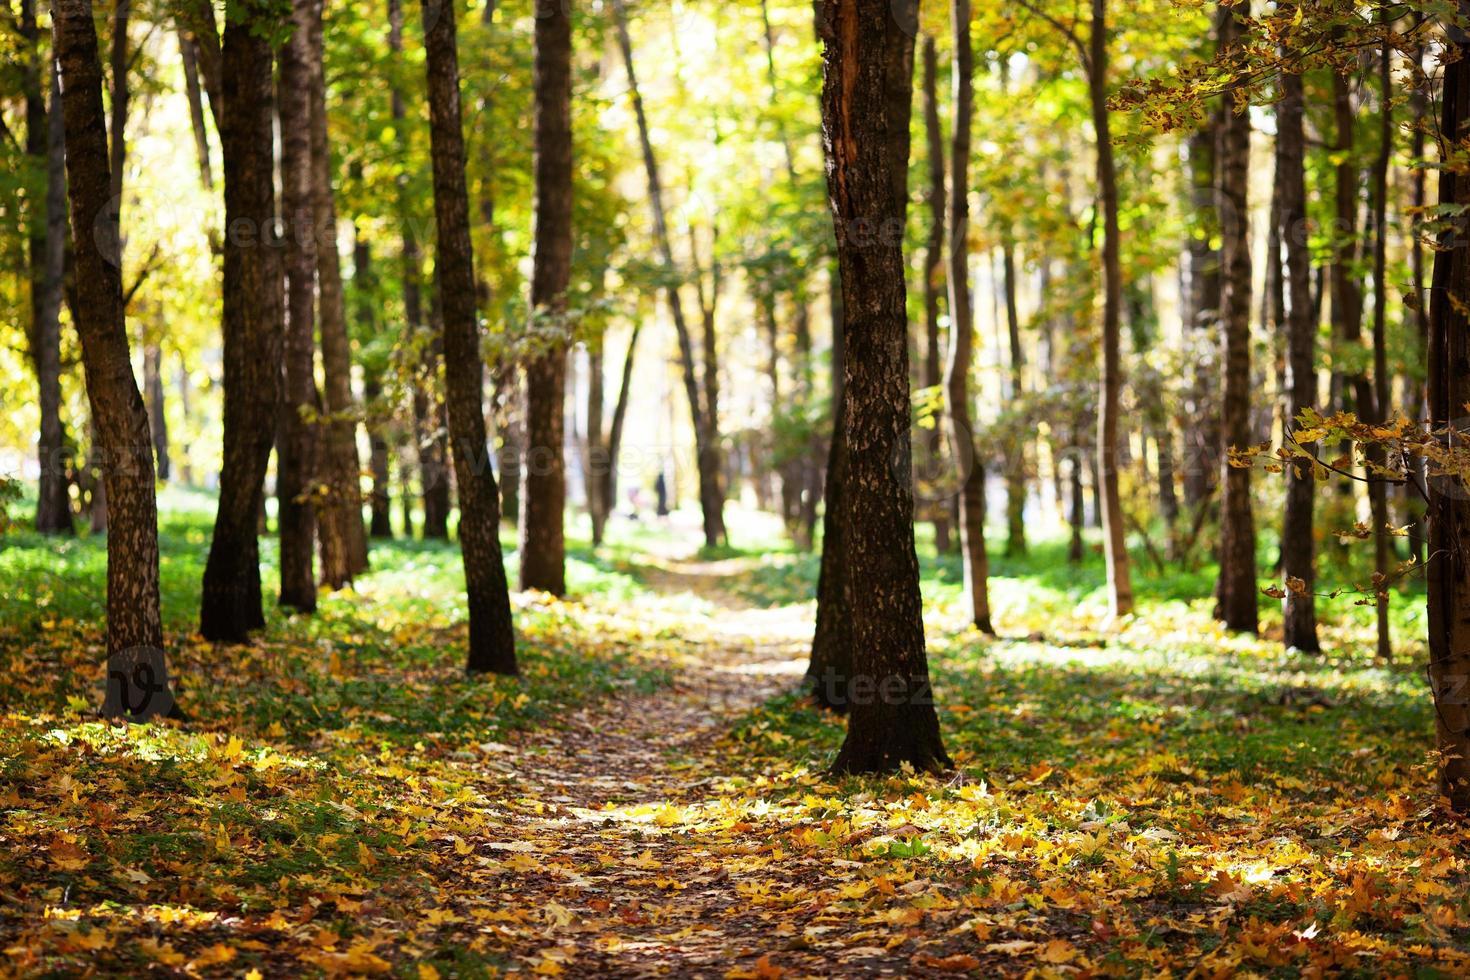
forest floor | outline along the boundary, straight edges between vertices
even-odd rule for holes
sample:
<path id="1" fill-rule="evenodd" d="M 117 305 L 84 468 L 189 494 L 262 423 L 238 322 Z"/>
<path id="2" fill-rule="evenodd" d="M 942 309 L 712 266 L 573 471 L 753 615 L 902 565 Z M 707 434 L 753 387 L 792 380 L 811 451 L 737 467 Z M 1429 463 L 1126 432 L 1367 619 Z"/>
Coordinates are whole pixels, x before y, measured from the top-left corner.
<path id="1" fill-rule="evenodd" d="M 1208 616 L 1208 568 L 1140 576 L 1141 613 L 1113 633 L 1100 633 L 1101 571 L 1095 559 L 1069 567 L 1050 543 L 1023 559 L 995 559 L 996 639 L 964 630 L 956 612 L 958 571 L 950 560 L 925 560 L 926 616 L 945 737 L 958 769 L 950 775 L 831 780 L 824 770 L 841 739 L 841 720 L 809 709 L 796 694 L 809 640 L 816 558 L 787 550 L 771 528 L 737 518 L 732 534 L 760 548 L 700 556 L 687 526 L 620 525 L 605 549 L 572 548 L 570 600 L 516 596 L 523 677 L 464 679 L 458 555 L 452 547 L 410 542 L 377 545 L 374 571 L 307 618 L 279 614 L 249 647 L 216 649 L 190 635 L 208 529 L 208 498 L 177 494 L 165 499 L 164 579 L 173 671 L 189 722 L 130 727 L 97 723 L 103 549 L 95 538 L 57 545 L 20 532 L 0 545 L 0 975 L 327 976 L 656 975 L 767 978 L 815 975 L 1049 975 L 1256 974 L 1465 975 L 1470 969 L 1469 833 L 1440 809 L 1431 785 L 1429 708 L 1415 636 L 1422 598 L 1397 602 L 1401 665 L 1368 662 L 1362 612 L 1344 600 L 1323 659 L 1284 654 L 1266 640 L 1223 636 Z"/>

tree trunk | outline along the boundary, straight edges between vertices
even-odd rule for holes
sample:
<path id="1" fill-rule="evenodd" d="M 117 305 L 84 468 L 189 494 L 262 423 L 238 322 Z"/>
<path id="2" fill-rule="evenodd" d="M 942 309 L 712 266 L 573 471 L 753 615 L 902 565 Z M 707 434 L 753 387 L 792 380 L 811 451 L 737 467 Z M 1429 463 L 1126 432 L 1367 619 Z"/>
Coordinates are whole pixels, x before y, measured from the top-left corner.
<path id="1" fill-rule="evenodd" d="M 208 641 L 243 642 L 251 630 L 263 627 L 257 529 L 263 502 L 263 483 L 271 448 L 281 393 L 282 315 L 281 277 L 275 248 L 261 247 L 274 221 L 271 49 L 261 24 L 272 13 L 262 0 L 251 0 L 227 23 L 222 48 L 222 157 L 224 161 L 225 226 L 231 229 L 224 246 L 223 331 L 224 444 L 217 519 L 203 581 L 200 632 Z"/>
<path id="2" fill-rule="evenodd" d="M 1311 303 L 1311 261 L 1308 236 L 1305 172 L 1304 99 L 1302 76 L 1286 73 L 1282 77 L 1282 97 L 1277 110 L 1277 184 L 1280 196 L 1280 210 L 1277 219 L 1286 251 L 1287 335 L 1287 432 L 1302 410 L 1317 407 L 1317 381 L 1315 361 L 1316 322 Z M 1313 513 L 1316 480 L 1311 467 L 1288 466 L 1285 510 L 1281 542 L 1282 572 L 1287 594 L 1283 600 L 1284 646 L 1312 653 L 1320 650 L 1316 627 Z"/>
<path id="3" fill-rule="evenodd" d="M 695 435 L 699 491 L 706 546 L 713 549 L 728 540 L 723 511 L 724 496 L 721 477 L 718 418 L 704 402 L 689 329 L 685 318 L 678 285 L 674 277 L 676 267 L 666 218 L 658 169 L 634 68 L 624 0 L 613 0 L 612 9 L 616 31 L 629 83 L 629 94 L 636 118 L 654 224 L 654 234 L 668 280 L 667 297 L 678 341 L 684 384 Z"/>
<path id="4" fill-rule="evenodd" d="M 423 9 L 435 211 L 438 240 L 437 280 L 443 325 L 442 331 L 450 441 L 459 490 L 461 516 L 459 530 L 467 588 L 469 627 L 468 672 L 518 673 L 507 582 L 499 540 L 499 493 L 492 468 L 483 415 L 484 368 L 481 356 L 462 129 L 454 5 L 444 0 L 424 0 Z"/>
<path id="5" fill-rule="evenodd" d="M 1005 451 L 1007 499 L 1007 538 L 1004 552 L 1009 558 L 1027 554 L 1025 523 L 1027 445 L 1019 430 L 1013 430 L 1012 440 Z M 1007 234 L 1002 246 L 1005 303 L 1010 357 L 1010 399 L 1013 406 L 1018 406 L 1024 394 L 1023 374 L 1025 361 L 1020 335 L 1016 282 L 1015 244 Z"/>
<path id="6" fill-rule="evenodd" d="M 848 708 L 848 685 L 852 672 L 852 626 L 849 616 L 850 603 L 847 588 L 847 552 L 845 547 L 843 500 L 847 476 L 844 381 L 845 368 L 844 319 L 839 265 L 833 262 L 828 276 L 832 325 L 831 366 L 833 430 L 829 441 L 825 483 L 822 543 L 817 590 L 817 606 L 812 647 L 805 680 L 814 704 L 844 714 Z"/>
<path id="7" fill-rule="evenodd" d="M 571 118 L 571 68 L 572 50 L 570 8 L 564 4 L 549 4 L 539 9 L 535 22 L 534 92 L 536 120 L 534 262 L 531 289 L 531 332 L 538 346 L 526 367 L 526 420 L 528 453 L 522 469 L 522 511 L 520 517 L 520 589 L 537 589 L 559 596 L 566 593 L 564 523 L 566 492 L 563 425 L 567 355 L 567 299 L 573 247 L 573 160 Z"/>
<path id="8" fill-rule="evenodd" d="M 975 439 L 969 391 L 974 331 L 969 272 L 968 235 L 969 231 L 968 174 L 970 160 L 973 105 L 973 55 L 970 33 L 970 0 L 953 0 L 951 7 L 955 44 L 953 79 L 955 116 L 951 152 L 954 192 L 949 199 L 949 243 L 948 294 L 951 323 L 950 355 L 945 378 L 951 439 L 962 479 L 960 534 L 964 582 L 972 623 L 983 632 L 993 634 L 988 597 L 988 560 L 985 538 L 985 472 Z"/>
<path id="9" fill-rule="evenodd" d="M 287 281 L 287 326 L 284 348 L 285 392 L 281 407 L 280 438 L 277 447 L 277 484 L 280 563 L 280 605 L 307 613 L 316 609 L 316 581 L 314 572 L 317 427 L 313 419 L 320 406 L 315 377 L 315 313 L 316 259 L 310 125 L 310 42 L 311 0 L 293 0 L 291 36 L 281 48 L 278 99 L 281 139 L 282 214 L 286 236 L 284 256 Z"/>
<path id="10" fill-rule="evenodd" d="M 311 147 L 314 209 L 317 235 L 318 327 L 320 336 L 326 422 L 319 463 L 328 492 L 321 499 L 318 514 L 323 583 L 336 590 L 350 583 L 356 574 L 367 569 L 367 547 L 362 515 L 361 472 L 356 439 L 358 407 L 354 402 L 351 387 L 351 355 L 345 319 L 337 221 L 326 110 L 323 47 L 322 0 L 314 0 L 311 13 L 310 52 Z"/>
<path id="11" fill-rule="evenodd" d="M 149 419 L 151 435 L 155 454 L 157 480 L 167 483 L 170 478 L 171 467 L 162 375 L 162 349 L 156 342 L 145 344 L 143 355 L 145 405 Z"/>
<path id="12" fill-rule="evenodd" d="M 87 390 L 103 452 L 105 481 L 110 490 L 112 526 L 108 539 L 107 606 L 108 698 L 102 709 L 106 716 L 147 717 L 168 701 L 168 684 L 163 657 L 157 519 L 152 453 L 146 411 L 131 368 L 125 320 L 120 266 L 115 255 L 106 255 L 95 231 L 113 199 L 103 116 L 102 74 L 90 0 L 54 0 L 52 7 L 55 53 L 61 71 L 66 140 L 66 164 L 77 278 L 77 329 L 81 340 Z M 141 709 L 133 699 L 130 687 L 146 666 L 149 678 Z M 166 697 L 150 703 L 159 691 Z"/>
<path id="13" fill-rule="evenodd" d="M 31 305 L 30 348 L 37 378 L 40 425 L 38 445 L 39 478 L 36 528 L 42 534 L 74 534 L 67 479 L 69 456 L 61 413 L 60 317 L 67 231 L 67 198 L 63 112 L 53 57 L 42 54 L 33 0 L 24 0 L 21 6 L 20 33 L 28 45 L 24 79 L 27 133 L 25 149 L 37 171 L 45 173 L 44 221 L 32 219 L 28 248 Z"/>
<path id="14" fill-rule="evenodd" d="M 1188 333 L 1204 333 L 1208 346 L 1217 346 L 1221 294 L 1220 253 L 1211 243 L 1218 224 L 1214 197 L 1216 177 L 1215 143 L 1224 109 L 1213 111 L 1206 126 L 1190 136 L 1188 143 L 1189 165 L 1192 179 L 1191 206 L 1197 223 L 1188 241 L 1189 286 L 1184 327 Z M 1189 420 L 1185 433 L 1186 447 L 1184 490 L 1186 503 L 1195 510 L 1207 504 L 1221 469 L 1220 427 L 1215 399 L 1217 378 L 1209 361 L 1201 357 L 1190 393 Z"/>
<path id="15" fill-rule="evenodd" d="M 1098 183 L 1104 217 L 1103 271 L 1104 279 L 1104 303 L 1102 333 L 1102 366 L 1100 384 L 1097 441 L 1098 486 L 1109 592 L 1110 615 L 1115 619 L 1132 613 L 1133 595 L 1118 479 L 1118 425 L 1121 378 L 1120 349 L 1120 323 L 1122 296 L 1118 191 L 1107 101 L 1108 54 L 1105 0 L 1093 0 L 1089 50 L 1089 91 L 1096 142 Z"/>
<path id="16" fill-rule="evenodd" d="M 1385 424 L 1389 417 L 1389 378 L 1386 347 L 1386 320 L 1389 285 L 1386 272 L 1388 175 L 1394 143 L 1394 125 L 1392 111 L 1391 47 L 1385 42 L 1380 53 L 1380 145 L 1373 176 L 1374 270 L 1373 368 L 1372 409 L 1361 408 L 1360 412 L 1369 420 Z M 1375 466 L 1382 467 L 1387 456 L 1382 445 L 1369 444 L 1366 448 L 1369 478 L 1373 481 L 1368 486 L 1374 535 L 1377 657 L 1385 661 L 1392 659 L 1389 613 L 1389 577 L 1393 556 L 1389 526 L 1387 486 L 1381 474 L 1373 472 Z"/>
<path id="17" fill-rule="evenodd" d="M 1427 670 L 1436 711 L 1440 790 L 1457 813 L 1470 813 L 1470 702 L 1466 681 L 1470 674 L 1470 499 L 1463 477 L 1440 476 L 1429 483 L 1428 552 L 1435 558 L 1427 564 L 1429 661 Z M 1458 423 L 1470 398 L 1470 236 L 1470 222 L 1463 213 L 1470 204 L 1470 181 L 1452 167 L 1439 168 L 1439 204 L 1457 209 L 1434 254 L 1428 361 L 1428 406 L 1432 425 L 1438 432 Z M 1451 34 L 1445 60 L 1440 129 L 1444 159 L 1466 139 L 1470 108 L 1470 45 L 1460 33 Z M 1458 3 L 1460 16 L 1470 14 L 1470 3 Z"/>
<path id="18" fill-rule="evenodd" d="M 392 539 L 388 425 L 381 404 L 383 367 L 376 365 L 364 368 L 364 417 L 369 446 L 369 471 L 371 486 L 368 498 L 370 516 L 368 534 L 373 539 Z M 364 337 L 376 336 L 376 281 L 373 266 L 371 245 L 354 222 L 353 235 L 353 282 L 356 299 L 355 314 L 359 335 Z"/>
<path id="19" fill-rule="evenodd" d="M 1218 153 L 1219 191 L 1223 273 L 1222 318 L 1224 337 L 1222 416 L 1222 439 L 1227 448 L 1244 449 L 1252 444 L 1250 425 L 1251 380 L 1250 335 L 1251 262 L 1249 252 L 1248 180 L 1250 123 L 1247 113 L 1228 104 L 1221 124 Z M 1252 512 L 1250 468 L 1232 466 L 1227 457 L 1222 470 L 1222 485 L 1217 618 L 1232 630 L 1255 634 L 1258 628 L 1258 595 L 1255 577 L 1255 537 Z M 1242 43 L 1242 25 L 1235 19 L 1234 7 L 1220 7 L 1218 36 L 1221 52 L 1229 52 Z"/>
<path id="20" fill-rule="evenodd" d="M 924 260 L 925 343 L 922 383 L 927 388 L 936 388 L 942 383 L 943 367 L 940 345 L 940 316 L 945 268 L 943 255 L 947 206 L 945 154 L 937 91 L 937 60 L 934 37 L 926 33 L 923 40 L 922 71 L 923 102 L 928 160 L 928 183 L 926 197 L 929 221 Z M 951 550 L 948 501 L 937 501 L 932 506 L 936 554 L 945 554 Z M 941 416 L 924 434 L 924 452 L 928 456 L 931 471 L 938 475 L 943 454 L 943 436 L 945 420 Z"/>
<path id="21" fill-rule="evenodd" d="M 1425 461 L 1410 459 L 1410 478 L 1405 485 L 1406 509 L 1411 517 L 1409 551 L 1416 565 L 1424 565 L 1426 537 L 1426 505 L 1415 486 L 1415 476 L 1422 487 L 1428 481 Z M 1429 304 L 1424 285 L 1424 249 L 1423 236 L 1417 232 L 1411 235 L 1410 268 L 1414 300 L 1412 307 L 1422 351 L 1427 351 L 1429 339 Z M 1428 94 L 1416 89 L 1410 98 L 1414 113 L 1411 159 L 1417 161 L 1425 160 L 1425 131 L 1429 101 Z M 1425 383 L 1421 380 L 1405 378 L 1405 391 L 1408 395 L 1407 418 L 1418 421 L 1425 417 L 1427 399 Z M 1414 166 L 1411 173 L 1411 202 L 1416 214 L 1421 213 L 1427 199 L 1426 167 Z M 1423 67 L 1427 48 L 1422 43 L 1416 53 L 1416 64 Z"/>
<path id="22" fill-rule="evenodd" d="M 198 53 L 194 41 L 182 29 L 177 33 L 185 85 L 185 93 L 189 109 L 191 126 L 202 185 L 206 190 L 213 191 L 213 177 L 199 76 Z"/>
<path id="23" fill-rule="evenodd" d="M 942 744 L 927 666 L 913 528 L 909 380 L 902 229 L 905 211 L 914 32 L 918 13 L 915 0 L 826 0 L 819 29 L 824 49 L 822 104 L 824 142 L 828 156 L 828 186 L 842 270 L 845 347 L 844 424 L 849 471 L 841 518 L 845 522 L 852 647 L 848 734 L 834 762 L 834 771 L 848 773 L 888 771 L 907 764 L 921 771 L 947 768 L 951 764 Z"/>

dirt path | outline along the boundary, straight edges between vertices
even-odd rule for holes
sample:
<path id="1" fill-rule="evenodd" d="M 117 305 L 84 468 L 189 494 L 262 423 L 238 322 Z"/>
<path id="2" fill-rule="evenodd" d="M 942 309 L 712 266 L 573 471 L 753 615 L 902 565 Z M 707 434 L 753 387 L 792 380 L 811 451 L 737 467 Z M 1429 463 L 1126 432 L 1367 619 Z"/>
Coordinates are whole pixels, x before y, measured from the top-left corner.
<path id="1" fill-rule="evenodd" d="M 725 976 L 731 969 L 761 976 L 760 956 L 798 940 L 790 918 L 751 904 L 750 891 L 801 887 L 785 873 L 801 866 L 787 860 L 779 870 L 769 858 L 770 846 L 757 827 L 710 812 L 711 786 L 724 780 L 717 743 L 733 719 L 800 680 L 809 641 L 809 609 L 757 609 L 720 591 L 720 578 L 738 569 L 729 563 L 660 558 L 645 580 L 665 597 L 691 593 L 708 603 L 708 615 L 687 618 L 691 656 L 670 687 L 649 695 L 631 695 L 592 705 L 505 754 L 494 779 L 520 797 L 504 809 L 505 821 L 472 841 L 479 862 L 494 873 L 494 887 L 506 897 L 506 922 L 494 926 L 517 965 L 551 974 Z"/>

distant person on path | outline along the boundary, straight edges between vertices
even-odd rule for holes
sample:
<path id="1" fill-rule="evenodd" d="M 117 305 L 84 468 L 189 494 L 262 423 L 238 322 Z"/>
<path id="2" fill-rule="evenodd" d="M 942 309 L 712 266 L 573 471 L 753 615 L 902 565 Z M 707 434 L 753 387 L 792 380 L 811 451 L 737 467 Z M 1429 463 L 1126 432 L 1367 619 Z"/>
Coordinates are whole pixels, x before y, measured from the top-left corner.
<path id="1" fill-rule="evenodd" d="M 663 473 L 659 471 L 654 484 L 654 491 L 656 498 L 656 515 L 661 518 L 669 516 L 667 485 Z"/>

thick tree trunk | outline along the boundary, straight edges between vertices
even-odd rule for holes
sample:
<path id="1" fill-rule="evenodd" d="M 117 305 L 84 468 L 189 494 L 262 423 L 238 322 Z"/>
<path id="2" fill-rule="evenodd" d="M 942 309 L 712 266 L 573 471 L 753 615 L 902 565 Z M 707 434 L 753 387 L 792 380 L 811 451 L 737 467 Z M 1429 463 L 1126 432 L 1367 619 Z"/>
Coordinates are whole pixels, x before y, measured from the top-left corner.
<path id="1" fill-rule="evenodd" d="M 262 23 L 271 13 L 264 0 L 251 0 L 227 23 L 222 48 L 222 95 L 225 225 L 231 230 L 224 247 L 223 328 L 224 447 L 217 517 L 203 582 L 200 632 L 207 640 L 242 643 L 250 631 L 263 626 L 257 530 L 263 503 L 263 483 L 275 430 L 281 391 L 282 311 L 281 279 L 276 248 L 262 247 L 275 219 L 272 147 L 272 57 Z"/>
<path id="2" fill-rule="evenodd" d="M 1253 443 L 1250 428 L 1251 379 L 1250 334 L 1251 262 L 1249 252 L 1248 180 L 1250 123 L 1248 115 L 1228 105 L 1220 129 L 1218 157 L 1223 271 L 1222 319 L 1224 338 L 1222 417 L 1222 436 L 1226 448 L 1244 449 Z M 1217 618 L 1232 630 L 1255 634 L 1258 628 L 1258 595 L 1255 577 L 1255 537 L 1251 500 L 1251 468 L 1232 466 L 1227 458 L 1222 469 L 1222 485 Z M 1221 51 L 1231 51 L 1241 43 L 1242 27 L 1233 14 L 1236 8 L 1221 6 L 1218 35 Z"/>
<path id="3" fill-rule="evenodd" d="M 28 248 L 31 300 L 30 348 L 37 379 L 40 426 L 38 445 L 39 478 L 36 528 L 42 534 L 74 534 L 68 491 L 69 456 L 61 413 L 60 315 L 66 251 L 67 199 L 63 114 L 53 57 L 41 53 L 33 0 L 23 0 L 19 28 L 28 45 L 24 79 L 26 110 L 26 150 L 36 170 L 45 174 L 44 216 L 32 215 Z"/>
<path id="4" fill-rule="evenodd" d="M 332 589 L 342 588 L 367 567 L 367 544 L 362 514 L 361 469 L 356 439 L 359 409 L 351 391 L 351 354 L 345 319 L 336 209 L 332 178 L 331 149 L 328 136 L 323 53 L 322 0 L 314 0 L 310 32 L 311 76 L 310 81 L 313 196 L 317 234 L 318 320 L 327 422 L 318 462 L 328 491 L 317 509 L 323 582 Z"/>
<path id="5" fill-rule="evenodd" d="M 1311 259 L 1309 250 L 1305 175 L 1304 92 L 1300 74 L 1282 74 L 1282 97 L 1277 110 L 1277 183 L 1280 207 L 1277 220 L 1286 251 L 1287 335 L 1286 383 L 1288 416 L 1284 421 L 1289 434 L 1300 411 L 1317 407 L 1317 380 L 1315 364 L 1316 323 L 1311 302 Z M 1314 587 L 1315 579 L 1313 512 L 1316 479 L 1310 466 L 1288 466 L 1285 510 L 1281 541 L 1282 573 L 1287 594 L 1283 600 L 1284 646 L 1313 653 L 1320 649 L 1316 628 Z"/>
<path id="6" fill-rule="evenodd" d="M 442 332 L 450 439 L 460 498 L 459 534 L 466 578 L 469 625 L 468 671 L 517 674 L 508 589 L 499 539 L 499 494 L 491 464 L 483 413 L 484 368 L 481 355 L 462 130 L 454 5 L 446 0 L 424 0 L 423 8 L 435 210 L 438 239 L 437 280 L 443 324 Z"/>
<path id="7" fill-rule="evenodd" d="M 1463 477 L 1441 476 L 1429 482 L 1428 553 L 1435 557 L 1427 564 L 1429 661 L 1427 670 L 1434 700 L 1439 759 L 1439 789 L 1457 813 L 1470 813 L 1470 634 L 1470 497 Z M 1470 204 L 1470 181 L 1452 167 L 1441 167 L 1439 171 L 1439 204 L 1458 209 L 1434 254 L 1428 361 L 1428 407 L 1433 428 L 1442 431 L 1464 416 L 1464 405 L 1470 401 L 1470 233 L 1470 222 L 1463 213 Z M 1470 46 L 1461 34 L 1454 34 L 1445 61 L 1440 130 L 1444 156 L 1456 151 L 1466 137 L 1470 111 Z M 1470 14 L 1470 2 L 1457 4 L 1461 15 Z"/>
<path id="8" fill-rule="evenodd" d="M 925 344 L 922 382 L 925 388 L 935 388 L 942 383 L 943 367 L 940 345 L 941 296 L 944 285 L 945 269 L 943 256 L 947 210 L 945 151 L 940 116 L 937 89 L 937 58 L 933 35 L 926 34 L 923 41 L 922 70 L 923 103 L 928 161 L 928 181 L 926 196 L 929 223 L 924 257 Z M 951 550 L 948 500 L 931 503 L 936 553 L 945 554 Z M 945 421 L 941 416 L 924 434 L 924 446 L 931 472 L 938 474 L 943 454 L 943 437 Z"/>
<path id="9" fill-rule="evenodd" d="M 564 523 L 566 492 L 563 425 L 567 354 L 567 299 L 573 247 L 573 160 L 571 118 L 571 65 L 572 51 L 570 9 L 566 4 L 549 4 L 538 10 L 535 25 L 534 91 L 536 116 L 534 261 L 531 289 L 531 331 L 538 345 L 526 368 L 525 404 L 528 453 L 522 471 L 520 530 L 520 587 L 562 595 L 566 594 Z"/>
<path id="10" fill-rule="evenodd" d="M 317 590 L 314 570 L 316 509 L 315 504 L 317 428 L 313 417 L 321 405 L 315 381 L 315 313 L 316 257 L 310 126 L 310 42 L 311 0 L 293 0 L 291 36 L 281 48 L 278 98 L 281 138 L 282 213 L 286 237 L 284 254 L 287 282 L 287 327 L 284 346 L 285 395 L 281 405 L 280 438 L 277 447 L 278 530 L 280 542 L 280 605 L 304 612 L 315 611 Z"/>
<path id="11" fill-rule="evenodd" d="M 103 118 L 102 73 L 90 0 L 53 0 L 52 9 L 55 51 L 61 72 L 66 138 L 66 164 L 77 278 L 77 327 L 82 345 L 87 391 L 103 452 L 105 480 L 110 490 L 112 525 L 108 540 L 107 605 L 108 699 L 102 710 L 109 716 L 147 715 L 148 703 L 139 709 L 128 688 L 146 665 L 151 679 L 146 697 L 169 690 L 166 674 L 158 676 L 163 663 L 157 519 L 152 453 L 146 411 L 131 368 L 125 322 L 120 263 L 102 251 L 103 245 L 95 231 L 113 199 Z M 121 691 L 114 685 L 121 674 Z"/>
<path id="12" fill-rule="evenodd" d="M 612 0 L 612 12 L 629 84 L 629 95 L 635 114 L 648 186 L 649 201 L 654 221 L 654 235 L 669 282 L 667 298 L 677 337 L 685 387 L 695 436 L 699 492 L 706 546 L 714 549 L 728 540 L 723 511 L 724 496 L 721 477 L 718 418 L 704 402 L 698 369 L 695 363 L 691 333 L 685 318 L 678 284 L 673 277 L 676 268 L 663 200 L 658 168 L 635 72 L 624 0 Z"/>
<path id="13" fill-rule="evenodd" d="M 1380 88 L 1380 145 L 1373 176 L 1374 269 L 1373 369 L 1372 408 L 1362 407 L 1359 412 L 1370 420 L 1385 424 L 1389 417 L 1389 379 L 1386 345 L 1388 291 L 1391 287 L 1387 279 L 1387 226 L 1388 173 L 1394 146 L 1394 126 L 1392 110 L 1391 47 L 1385 42 L 1380 52 L 1379 74 Z M 1382 445 L 1370 444 L 1366 449 L 1370 480 L 1369 493 L 1375 549 L 1376 633 L 1378 658 L 1385 661 L 1393 658 L 1389 618 L 1389 583 L 1393 553 L 1390 539 L 1387 486 L 1381 475 L 1373 472 L 1373 466 L 1383 466 L 1386 454 Z"/>
<path id="14" fill-rule="evenodd" d="M 1120 324 L 1122 298 L 1122 274 L 1120 254 L 1119 199 L 1107 101 L 1108 54 L 1106 16 L 1106 0 L 1093 0 L 1089 50 L 1089 90 L 1096 145 L 1098 182 L 1104 218 L 1103 266 L 1104 298 L 1102 333 L 1102 352 L 1097 439 L 1098 490 L 1108 579 L 1110 615 L 1115 619 L 1132 613 L 1133 592 L 1118 479 L 1118 447 L 1119 393 L 1121 385 Z"/>
<path id="15" fill-rule="evenodd" d="M 988 560 L 985 537 L 985 473 L 981 455 L 976 444 L 971 413 L 970 379 L 974 332 L 968 249 L 969 218 L 968 187 L 973 107 L 973 53 L 970 34 L 971 9 L 968 0 L 953 0 L 951 7 L 955 44 L 953 71 L 954 119 L 951 153 L 954 192 L 949 201 L 949 230 L 948 296 L 951 319 L 950 354 L 945 378 L 951 439 L 962 479 L 960 534 L 964 582 L 972 623 L 983 632 L 993 634 L 988 596 Z"/>
<path id="16" fill-rule="evenodd" d="M 950 766 L 940 735 L 925 653 L 917 557 L 914 549 L 911 468 L 909 375 L 902 233 L 905 206 L 916 1 L 826 0 L 819 25 L 824 51 L 822 106 L 829 190 L 842 273 L 845 344 L 844 426 L 848 470 L 841 517 L 845 522 L 852 647 L 848 734 L 833 766 L 840 773 L 887 771 L 908 764 L 921 771 Z"/>

